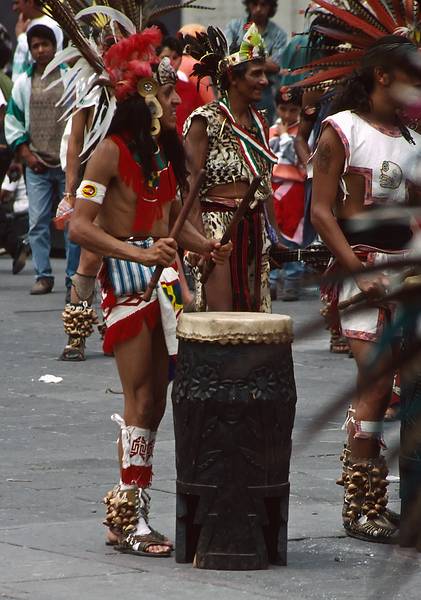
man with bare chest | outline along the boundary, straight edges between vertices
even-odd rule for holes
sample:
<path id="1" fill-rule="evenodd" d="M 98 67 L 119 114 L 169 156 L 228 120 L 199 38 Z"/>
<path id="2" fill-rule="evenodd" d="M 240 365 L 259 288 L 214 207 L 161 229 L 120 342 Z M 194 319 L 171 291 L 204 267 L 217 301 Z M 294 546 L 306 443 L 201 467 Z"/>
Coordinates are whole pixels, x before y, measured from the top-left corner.
<path id="1" fill-rule="evenodd" d="M 385 291 L 388 285 L 387 264 L 403 254 L 412 234 L 409 218 L 376 220 L 376 210 L 403 206 L 416 197 L 416 163 L 421 141 L 421 137 L 404 126 L 400 116 L 403 105 L 401 99 L 412 87 L 421 87 L 421 76 L 414 71 L 413 63 L 418 50 L 409 40 L 398 36 L 386 36 L 378 41 L 365 52 L 360 69 L 346 81 L 334 100 L 330 116 L 326 118 L 312 162 L 314 171 L 312 205 L 312 222 L 323 240 L 333 253 L 337 263 L 349 276 L 337 289 L 330 288 L 332 303 L 344 301 L 361 292 L 374 296 Z M 387 465 L 380 453 L 383 442 L 383 421 L 392 390 L 393 371 L 377 379 L 369 388 L 362 386 L 348 413 L 347 423 L 348 443 L 343 456 L 343 484 L 345 488 L 343 523 L 347 534 L 362 540 L 386 543 L 397 542 L 399 517 L 387 508 Z M 384 305 L 357 312 L 346 310 L 341 313 L 341 328 L 348 341 L 357 365 L 359 382 L 364 382 L 370 359 L 375 353 L 385 324 L 393 319 L 394 305 Z M 364 265 L 385 264 L 385 269 L 379 275 L 361 274 Z M 394 348 L 392 343 L 381 355 L 376 365 L 379 370 L 390 359 Z M 359 227 L 368 215 L 377 224 L 369 230 Z"/>
<path id="2" fill-rule="evenodd" d="M 221 263 L 229 258 L 231 245 L 221 247 L 219 241 L 206 239 L 187 220 L 177 240 L 168 237 L 169 230 L 180 210 L 180 202 L 176 199 L 177 189 L 185 190 L 186 172 L 183 148 L 176 134 L 176 109 L 180 101 L 175 89 L 177 77 L 167 57 L 158 64 L 155 55 L 161 37 L 156 28 L 150 28 L 115 44 L 103 57 L 117 100 L 116 110 L 106 137 L 98 146 L 88 162 L 82 183 L 76 193 L 76 204 L 69 228 L 72 239 L 91 252 L 106 257 L 100 276 L 103 300 L 102 306 L 107 326 L 103 350 L 114 353 L 124 393 L 124 416 L 112 415 L 121 430 L 119 449 L 121 482 L 106 496 L 108 543 L 113 544 L 122 552 L 145 556 L 170 556 L 172 542 L 149 526 L 148 516 L 150 499 L 146 491 L 151 482 L 153 453 L 157 429 L 164 413 L 171 361 L 178 351 L 175 333 L 176 319 L 182 308 L 175 261 L 178 242 L 185 248 Z M 149 303 L 142 298 L 156 264 L 165 267 L 158 285 Z"/>

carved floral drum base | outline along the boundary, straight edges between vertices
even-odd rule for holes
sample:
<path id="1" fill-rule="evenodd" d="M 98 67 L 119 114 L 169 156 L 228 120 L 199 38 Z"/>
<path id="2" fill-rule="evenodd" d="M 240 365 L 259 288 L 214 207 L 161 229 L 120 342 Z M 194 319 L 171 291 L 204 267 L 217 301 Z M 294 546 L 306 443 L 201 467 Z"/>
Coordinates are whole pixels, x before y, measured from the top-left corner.
<path id="1" fill-rule="evenodd" d="M 287 528 L 289 497 L 289 468 L 291 449 L 291 436 L 295 413 L 296 395 L 291 349 L 292 323 L 290 317 L 253 313 L 198 313 L 183 315 L 177 328 L 180 342 L 176 375 L 172 394 L 175 430 L 177 479 L 176 562 L 193 562 L 198 568 L 243 570 L 267 568 L 269 563 L 285 565 L 287 554 Z"/>

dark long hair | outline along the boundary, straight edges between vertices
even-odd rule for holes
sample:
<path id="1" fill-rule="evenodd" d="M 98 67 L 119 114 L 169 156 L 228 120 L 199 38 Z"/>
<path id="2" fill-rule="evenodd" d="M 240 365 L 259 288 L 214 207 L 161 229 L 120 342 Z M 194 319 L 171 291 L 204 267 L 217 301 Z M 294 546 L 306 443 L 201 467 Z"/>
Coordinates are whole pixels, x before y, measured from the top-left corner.
<path id="1" fill-rule="evenodd" d="M 269 19 L 273 17 L 276 13 L 278 5 L 278 0 L 265 0 L 266 3 L 270 6 Z M 243 0 L 243 3 L 247 10 L 249 18 L 250 16 L 249 5 L 254 2 L 252 1 L 254 0 Z"/>
<path id="2" fill-rule="evenodd" d="M 143 97 L 136 93 L 123 101 L 117 103 L 116 110 L 107 133 L 108 136 L 115 134 L 125 137 L 129 136 L 128 146 L 132 152 L 138 155 L 145 179 L 151 176 L 153 168 L 152 157 L 156 149 L 156 140 L 151 136 L 152 117 Z M 176 130 L 172 131 L 161 130 L 159 138 L 160 146 L 169 162 L 171 162 L 179 187 L 185 187 L 187 172 L 184 148 Z"/>
<path id="3" fill-rule="evenodd" d="M 330 107 L 329 114 L 333 114 L 345 110 L 350 110 L 363 114 L 371 112 L 372 107 L 371 98 L 375 85 L 375 67 L 382 67 L 387 73 L 397 69 L 412 74 L 414 73 L 415 62 L 418 51 L 415 45 L 403 36 L 389 35 L 380 39 L 367 50 L 361 62 L 361 67 L 357 70 L 339 86 Z M 409 131 L 397 115 L 397 124 L 401 130 L 402 134 L 408 142 L 412 140 Z"/>
<path id="4" fill-rule="evenodd" d="M 186 166 L 186 157 L 183 143 L 176 130 L 166 130 L 162 129 L 159 138 L 160 144 L 167 159 L 171 163 L 176 178 L 181 190 L 185 190 L 188 173 Z"/>

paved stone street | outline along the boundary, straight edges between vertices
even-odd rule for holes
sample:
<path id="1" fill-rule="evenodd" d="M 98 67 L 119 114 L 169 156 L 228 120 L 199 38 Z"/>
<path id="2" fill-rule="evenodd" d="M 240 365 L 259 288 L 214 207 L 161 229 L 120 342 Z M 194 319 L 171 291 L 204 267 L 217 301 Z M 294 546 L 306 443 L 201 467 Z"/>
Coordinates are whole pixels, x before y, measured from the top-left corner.
<path id="1" fill-rule="evenodd" d="M 118 432 L 109 415 L 122 409 L 122 398 L 119 383 L 113 360 L 102 356 L 98 334 L 89 339 L 86 363 L 64 363 L 57 360 L 65 341 L 60 316 L 64 301 L 64 260 L 53 260 L 57 283 L 53 294 L 45 296 L 28 296 L 33 277 L 30 263 L 20 275 L 11 276 L 11 259 L 0 257 L 1 390 L 0 395 L 0 598 L 19 600 L 85 600 L 127 598 L 186 600 L 191 599 L 249 600 L 257 598 L 334 600 L 343 598 L 419 600 L 421 585 L 421 556 L 411 551 L 364 543 L 346 538 L 340 525 L 341 489 L 334 483 L 339 471 L 338 453 L 344 436 L 340 429 L 344 411 L 330 418 L 318 435 L 309 439 L 306 433 L 316 414 L 353 381 L 353 362 L 347 357 L 329 354 L 327 332 L 320 330 L 310 338 L 299 339 L 293 344 L 298 397 L 292 461 L 288 567 L 274 567 L 262 572 L 219 572 L 194 569 L 191 565 L 177 565 L 173 559 L 138 558 L 119 554 L 104 544 L 102 496 L 117 480 L 115 440 Z M 152 494 L 152 521 L 162 531 L 174 536 L 175 490 L 174 443 L 170 402 L 158 437 Z M 318 316 L 319 305 L 317 296 L 308 292 L 300 303 L 275 303 L 275 311 L 293 315 L 297 328 Z M 398 439 L 399 425 L 387 425 L 387 438 L 391 447 Z M 37 381 L 45 373 L 63 377 L 62 383 L 48 384 Z M 389 487 L 397 509 L 398 490 L 396 482 Z M 396 462 L 390 472 L 397 474 Z"/>

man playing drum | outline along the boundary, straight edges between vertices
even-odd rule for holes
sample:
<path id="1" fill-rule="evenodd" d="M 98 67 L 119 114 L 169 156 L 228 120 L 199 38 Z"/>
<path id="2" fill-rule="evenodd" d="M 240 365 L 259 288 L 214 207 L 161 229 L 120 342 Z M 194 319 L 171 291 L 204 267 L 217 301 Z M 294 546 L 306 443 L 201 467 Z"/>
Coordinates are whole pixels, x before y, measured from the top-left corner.
<path id="1" fill-rule="evenodd" d="M 170 362 L 169 357 L 176 354 L 175 326 L 177 316 L 182 310 L 177 275 L 174 265 L 178 241 L 185 248 L 223 265 L 230 253 L 230 245 L 221 248 L 219 242 L 203 237 L 187 220 L 177 240 L 168 237 L 169 228 L 180 210 L 180 204 L 176 199 L 177 184 L 181 190 L 185 187 L 186 173 L 183 148 L 176 134 L 176 108 L 180 101 L 175 91 L 176 75 L 166 57 L 158 65 L 154 54 L 161 41 L 158 29 L 153 27 L 122 40 L 109 49 L 104 58 L 106 73 L 115 94 L 117 105 L 106 138 L 99 144 L 89 160 L 84 176 L 76 195 L 76 203 L 70 226 L 72 239 L 95 254 L 107 257 L 100 275 L 102 285 L 103 307 L 107 327 L 103 349 L 114 353 L 124 393 L 124 419 L 117 415 L 112 417 L 121 427 L 120 449 L 121 481 L 106 497 L 109 540 L 123 552 L 149 556 L 169 556 L 172 546 L 166 537 L 151 529 L 148 524 L 149 496 L 142 491 L 150 485 L 152 476 L 152 459 L 157 429 L 164 413 Z M 143 301 L 143 294 L 154 265 L 162 265 L 165 269 L 150 302 Z"/>
<path id="2" fill-rule="evenodd" d="M 187 51 L 200 62 L 195 64 L 193 73 L 200 79 L 209 75 L 221 92 L 221 98 L 195 110 L 185 123 L 184 132 L 189 171 L 193 176 L 204 168 L 206 172 L 206 179 L 194 208 L 195 224 L 209 238 L 221 238 L 254 176 L 262 177 L 252 209 L 233 231 L 233 252 L 229 264 L 217 265 L 203 289 L 198 272 L 196 274 L 196 303 L 198 310 L 227 311 L 271 311 L 268 251 L 270 244 L 266 230 L 266 217 L 270 222 L 273 236 L 277 241 L 277 226 L 274 216 L 271 183 L 271 170 L 277 159 L 269 148 L 267 123 L 261 113 L 252 106 L 262 98 L 262 93 L 268 83 L 265 73 L 266 52 L 263 41 L 255 25 L 251 24 L 245 31 L 239 50 L 229 55 L 225 37 L 221 31 L 212 27 L 194 38 L 187 35 Z"/>

